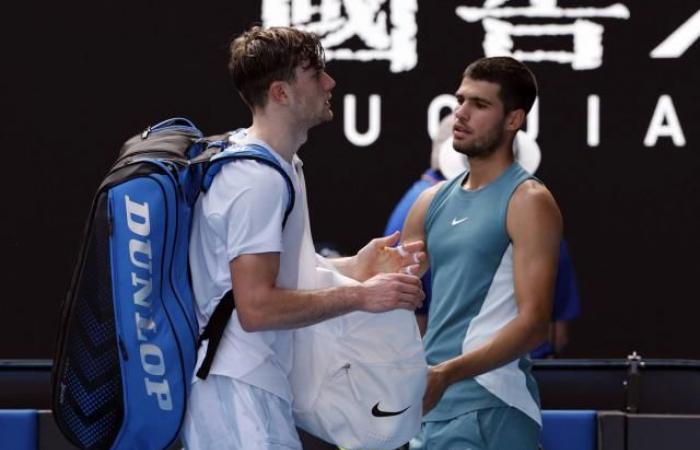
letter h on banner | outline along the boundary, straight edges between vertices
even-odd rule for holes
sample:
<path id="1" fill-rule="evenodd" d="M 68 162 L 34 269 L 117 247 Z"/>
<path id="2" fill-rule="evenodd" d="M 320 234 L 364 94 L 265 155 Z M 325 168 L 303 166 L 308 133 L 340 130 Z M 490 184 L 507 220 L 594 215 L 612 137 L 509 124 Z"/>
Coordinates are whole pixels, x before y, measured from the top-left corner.
<path id="1" fill-rule="evenodd" d="M 328 60 L 351 60 L 360 61 L 389 60 L 392 73 L 412 70 L 417 65 L 417 49 L 416 44 L 417 24 L 416 20 L 417 0 L 324 0 L 313 2 L 309 0 L 262 0 L 262 14 L 263 26 L 292 26 L 313 32 L 320 36 Z M 350 48 L 349 41 L 356 39 L 360 40 L 365 48 Z"/>

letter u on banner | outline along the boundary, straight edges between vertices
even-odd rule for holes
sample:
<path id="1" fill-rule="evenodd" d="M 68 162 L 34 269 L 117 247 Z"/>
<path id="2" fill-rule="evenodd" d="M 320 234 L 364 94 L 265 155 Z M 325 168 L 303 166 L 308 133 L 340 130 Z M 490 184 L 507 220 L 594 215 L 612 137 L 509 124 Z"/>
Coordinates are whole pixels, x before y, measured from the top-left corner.
<path id="1" fill-rule="evenodd" d="M 369 125 L 366 133 L 361 133 L 357 131 L 356 122 L 356 98 L 354 94 L 349 94 L 344 97 L 344 133 L 349 142 L 357 146 L 363 147 L 368 146 L 375 142 L 379 136 L 381 131 L 381 97 L 375 93 L 369 96 Z"/>

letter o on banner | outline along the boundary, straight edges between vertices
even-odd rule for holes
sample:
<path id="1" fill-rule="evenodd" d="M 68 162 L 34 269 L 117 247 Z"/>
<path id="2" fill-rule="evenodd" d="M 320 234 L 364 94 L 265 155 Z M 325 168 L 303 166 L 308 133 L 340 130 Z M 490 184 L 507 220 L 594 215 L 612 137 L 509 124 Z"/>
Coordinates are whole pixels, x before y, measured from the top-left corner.
<path id="1" fill-rule="evenodd" d="M 155 376 L 162 376 L 165 372 L 165 367 L 162 352 L 156 345 L 150 344 L 142 344 L 140 347 L 141 365 L 148 374 Z"/>

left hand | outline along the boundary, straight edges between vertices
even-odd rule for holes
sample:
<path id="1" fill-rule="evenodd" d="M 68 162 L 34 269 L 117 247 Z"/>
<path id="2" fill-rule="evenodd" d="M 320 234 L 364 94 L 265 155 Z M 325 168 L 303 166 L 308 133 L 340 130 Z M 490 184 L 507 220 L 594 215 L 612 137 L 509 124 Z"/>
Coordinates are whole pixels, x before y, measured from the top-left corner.
<path id="1" fill-rule="evenodd" d="M 442 397 L 449 384 L 447 377 L 441 366 L 429 366 L 426 390 L 423 397 L 423 415 L 425 415 L 434 408 Z"/>
<path id="2" fill-rule="evenodd" d="M 426 259 L 426 255 L 423 241 L 416 241 L 402 244 L 395 248 L 394 245 L 399 242 L 400 232 L 397 231 L 392 234 L 385 237 L 373 239 L 359 251 L 355 257 L 358 269 L 358 280 L 362 281 L 380 273 L 385 273 L 402 272 L 410 274 L 417 274 L 418 272 L 420 263 Z"/>

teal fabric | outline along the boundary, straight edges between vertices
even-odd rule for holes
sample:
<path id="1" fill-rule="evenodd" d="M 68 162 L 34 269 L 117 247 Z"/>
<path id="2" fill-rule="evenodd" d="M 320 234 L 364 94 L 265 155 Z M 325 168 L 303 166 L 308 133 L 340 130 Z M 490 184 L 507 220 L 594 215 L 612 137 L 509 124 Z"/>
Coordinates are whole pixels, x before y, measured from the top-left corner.
<path id="1" fill-rule="evenodd" d="M 436 421 L 424 423 L 419 435 L 410 442 L 410 450 L 537 450 L 540 430 L 539 425 L 533 420 L 516 408 L 505 406 L 472 411 L 446 421 Z"/>
<path id="2" fill-rule="evenodd" d="M 425 233 L 433 279 L 432 302 L 429 313 L 427 332 L 424 339 L 428 364 L 434 365 L 461 355 L 463 341 L 473 319 L 479 314 L 494 276 L 510 243 L 506 228 L 506 217 L 508 205 L 513 192 L 524 181 L 533 177 L 517 163 L 513 164 L 496 179 L 481 189 L 468 191 L 461 188 L 467 174 L 460 175 L 444 184 L 436 194 L 427 211 L 425 223 Z M 474 410 L 500 406 L 502 402 L 473 379 L 466 379 L 449 386 L 439 404 L 423 419 L 427 421 L 443 421 Z"/>

